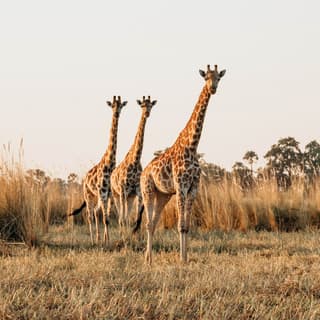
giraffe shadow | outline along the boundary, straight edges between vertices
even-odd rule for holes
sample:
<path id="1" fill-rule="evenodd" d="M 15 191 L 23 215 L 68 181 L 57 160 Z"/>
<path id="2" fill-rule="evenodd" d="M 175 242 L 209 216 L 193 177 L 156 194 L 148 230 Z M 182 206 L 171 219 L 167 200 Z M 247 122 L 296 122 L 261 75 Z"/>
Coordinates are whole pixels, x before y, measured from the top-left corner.
<path id="1" fill-rule="evenodd" d="M 93 252 L 97 251 L 108 252 L 119 252 L 124 249 L 128 249 L 137 252 L 141 252 L 145 250 L 145 246 L 144 241 L 133 240 L 129 239 L 121 240 L 123 239 L 114 239 L 116 240 L 110 241 L 108 245 L 100 244 L 82 243 L 62 242 L 64 243 L 49 241 L 42 241 L 38 247 L 40 250 L 46 248 L 52 251 L 66 252 L 71 250 L 78 253 L 83 252 Z"/>

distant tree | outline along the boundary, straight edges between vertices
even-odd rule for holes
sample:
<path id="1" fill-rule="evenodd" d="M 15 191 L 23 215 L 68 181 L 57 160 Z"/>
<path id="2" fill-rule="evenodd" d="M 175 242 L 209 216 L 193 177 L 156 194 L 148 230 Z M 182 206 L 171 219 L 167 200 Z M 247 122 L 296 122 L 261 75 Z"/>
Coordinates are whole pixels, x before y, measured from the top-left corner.
<path id="1" fill-rule="evenodd" d="M 207 163 L 204 159 L 200 159 L 199 161 L 201 169 L 201 172 L 204 177 L 206 177 L 206 179 L 212 181 L 210 182 L 218 183 L 222 182 L 226 176 L 226 170 L 223 168 L 215 164 L 211 163 Z"/>
<path id="2" fill-rule="evenodd" d="M 320 176 L 320 144 L 315 140 L 313 140 L 305 146 L 305 151 L 303 155 L 304 161 L 304 172 L 309 182 L 313 181 L 314 179 L 315 178 Z"/>
<path id="3" fill-rule="evenodd" d="M 43 188 L 47 186 L 50 181 L 51 180 L 49 176 L 46 175 L 45 171 L 44 171 L 40 169 L 30 169 L 26 171 L 26 180 L 30 183 L 37 185 L 39 187 Z"/>
<path id="4" fill-rule="evenodd" d="M 249 150 L 251 151 L 247 151 L 243 157 L 243 160 L 247 161 L 250 167 L 251 173 L 253 177 L 253 164 L 259 159 L 257 154 L 253 151 Z"/>
<path id="5" fill-rule="evenodd" d="M 67 178 L 67 184 L 70 185 L 78 182 L 79 178 L 77 174 L 73 173 L 70 173 Z"/>
<path id="6" fill-rule="evenodd" d="M 271 149 L 266 153 L 264 157 L 267 161 L 267 168 L 270 174 L 276 177 L 277 182 L 279 187 L 286 189 L 291 186 L 293 177 L 298 175 L 302 171 L 303 165 L 303 155 L 299 147 L 299 142 L 292 137 L 287 137 L 279 140 L 277 144 L 272 145 Z"/>
<path id="7" fill-rule="evenodd" d="M 51 186 L 55 186 L 56 188 L 62 190 L 60 191 L 65 191 L 66 189 L 66 184 L 65 180 L 64 180 L 60 178 L 54 178 L 50 183 Z"/>
<path id="8" fill-rule="evenodd" d="M 232 167 L 232 173 L 236 181 L 236 183 L 240 186 L 243 191 L 245 191 L 249 189 L 253 186 L 254 182 L 253 177 L 249 168 L 241 162 L 235 162 L 235 163 Z"/>

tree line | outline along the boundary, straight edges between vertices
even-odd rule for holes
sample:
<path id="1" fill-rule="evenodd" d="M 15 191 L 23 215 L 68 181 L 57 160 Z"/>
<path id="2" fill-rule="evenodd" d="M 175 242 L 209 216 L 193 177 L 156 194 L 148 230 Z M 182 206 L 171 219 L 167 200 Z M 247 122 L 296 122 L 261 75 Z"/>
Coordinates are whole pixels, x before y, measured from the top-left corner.
<path id="1" fill-rule="evenodd" d="M 303 180 L 306 186 L 312 186 L 320 175 L 320 144 L 314 139 L 306 145 L 302 152 L 299 141 L 292 137 L 280 138 L 277 143 L 273 144 L 265 154 L 266 166 L 254 170 L 254 166 L 259 159 L 258 154 L 254 151 L 250 150 L 245 153 L 241 161 L 235 162 L 230 172 L 214 164 L 206 163 L 202 156 L 200 160 L 204 174 L 216 182 L 226 179 L 233 179 L 243 190 L 247 190 L 255 186 L 260 182 L 272 179 L 275 179 L 279 190 L 287 190 L 292 184 L 295 179 Z"/>
<path id="2" fill-rule="evenodd" d="M 315 139 L 308 143 L 302 152 L 300 147 L 300 143 L 293 137 L 280 138 L 277 143 L 273 144 L 263 157 L 266 161 L 265 167 L 253 168 L 259 159 L 259 157 L 255 151 L 250 150 L 245 153 L 241 161 L 234 162 L 231 172 L 215 164 L 206 162 L 204 158 L 204 154 L 199 154 L 199 160 L 202 170 L 203 176 L 213 182 L 218 183 L 226 179 L 231 179 L 240 186 L 243 190 L 247 190 L 256 186 L 259 182 L 272 179 L 275 179 L 279 190 L 287 190 L 292 184 L 295 179 L 303 179 L 305 184 L 311 186 L 317 179 L 320 175 L 320 145 Z M 26 171 L 26 180 L 41 188 L 48 186 L 58 188 L 62 193 L 72 189 L 76 191 L 81 191 L 81 182 L 79 176 L 74 173 L 70 173 L 66 180 L 59 178 L 52 178 L 40 169 L 31 169 Z M 158 155 L 163 151 L 155 151 L 154 156 Z"/>

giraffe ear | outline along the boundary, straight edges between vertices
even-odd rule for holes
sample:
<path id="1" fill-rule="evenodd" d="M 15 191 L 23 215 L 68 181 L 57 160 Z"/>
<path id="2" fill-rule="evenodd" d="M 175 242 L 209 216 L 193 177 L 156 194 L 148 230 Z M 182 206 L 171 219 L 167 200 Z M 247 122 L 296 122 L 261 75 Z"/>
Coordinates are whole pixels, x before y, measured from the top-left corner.
<path id="1" fill-rule="evenodd" d="M 204 78 L 206 74 L 203 70 L 200 69 L 199 71 L 200 75 Z"/>
<path id="2" fill-rule="evenodd" d="M 157 100 L 153 100 L 155 101 L 152 101 L 152 106 L 154 106 L 157 102 Z"/>
<path id="3" fill-rule="evenodd" d="M 112 103 L 110 101 L 106 101 L 107 105 L 111 107 L 112 107 Z"/>
<path id="4" fill-rule="evenodd" d="M 126 104 L 127 106 L 127 101 L 124 101 L 122 104 L 123 108 Z"/>
<path id="5" fill-rule="evenodd" d="M 141 105 L 143 103 L 139 100 L 137 100 L 138 105 Z"/>
<path id="6" fill-rule="evenodd" d="M 220 71 L 219 75 L 221 79 L 224 75 L 225 75 L 226 71 L 225 69 L 221 71 Z"/>

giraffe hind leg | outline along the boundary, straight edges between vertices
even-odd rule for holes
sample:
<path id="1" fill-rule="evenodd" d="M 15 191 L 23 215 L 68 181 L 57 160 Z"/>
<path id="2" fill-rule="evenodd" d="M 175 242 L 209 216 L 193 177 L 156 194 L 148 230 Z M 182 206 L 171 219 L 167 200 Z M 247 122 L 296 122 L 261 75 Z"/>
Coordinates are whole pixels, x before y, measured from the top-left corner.
<path id="1" fill-rule="evenodd" d="M 142 215 L 144 210 L 144 206 L 142 203 L 139 207 L 138 205 L 138 214 L 135 224 L 134 228 L 132 232 L 134 234 L 138 231 L 140 230 L 142 219 Z"/>
<path id="2" fill-rule="evenodd" d="M 92 246 L 94 244 L 93 235 L 92 225 L 94 213 L 92 212 L 94 212 L 94 208 L 91 202 L 88 202 L 87 209 L 87 219 L 89 227 L 90 237 L 91 242 Z"/>
<path id="3" fill-rule="evenodd" d="M 95 207 L 94 212 L 95 221 L 96 237 L 96 243 L 98 244 L 100 239 L 99 226 L 99 216 L 100 208 L 101 208 L 99 205 Z"/>
<path id="4" fill-rule="evenodd" d="M 151 198 L 146 201 L 145 200 L 146 205 L 147 217 L 147 222 L 146 226 L 147 230 L 147 247 L 145 260 L 150 266 L 152 262 L 152 245 L 153 237 L 155 230 L 157 224 L 161 215 L 162 210 L 170 199 L 172 195 L 163 194 L 159 192 L 156 192 L 153 194 L 153 198 Z"/>
<path id="5" fill-rule="evenodd" d="M 135 196 L 129 196 L 127 197 L 126 210 L 126 222 L 127 226 L 130 225 L 130 220 L 131 220 L 130 218 L 133 205 L 135 200 Z"/>
<path id="6" fill-rule="evenodd" d="M 119 209 L 118 211 L 119 215 L 119 224 L 120 228 L 123 228 L 125 223 L 125 203 L 126 201 L 125 196 L 123 192 L 121 192 L 119 199 Z"/>
<path id="7" fill-rule="evenodd" d="M 142 215 L 144 210 L 144 206 L 141 191 L 139 186 L 136 191 L 137 198 L 136 209 L 136 218 L 132 232 L 134 234 L 138 231 L 140 230 L 142 219 Z"/>
<path id="8" fill-rule="evenodd" d="M 171 197 L 171 195 L 165 194 L 158 192 L 156 192 L 156 194 L 154 202 L 154 207 L 152 220 L 152 224 L 153 228 L 152 231 L 154 234 L 156 226 L 160 218 L 162 211 L 170 199 Z"/>

